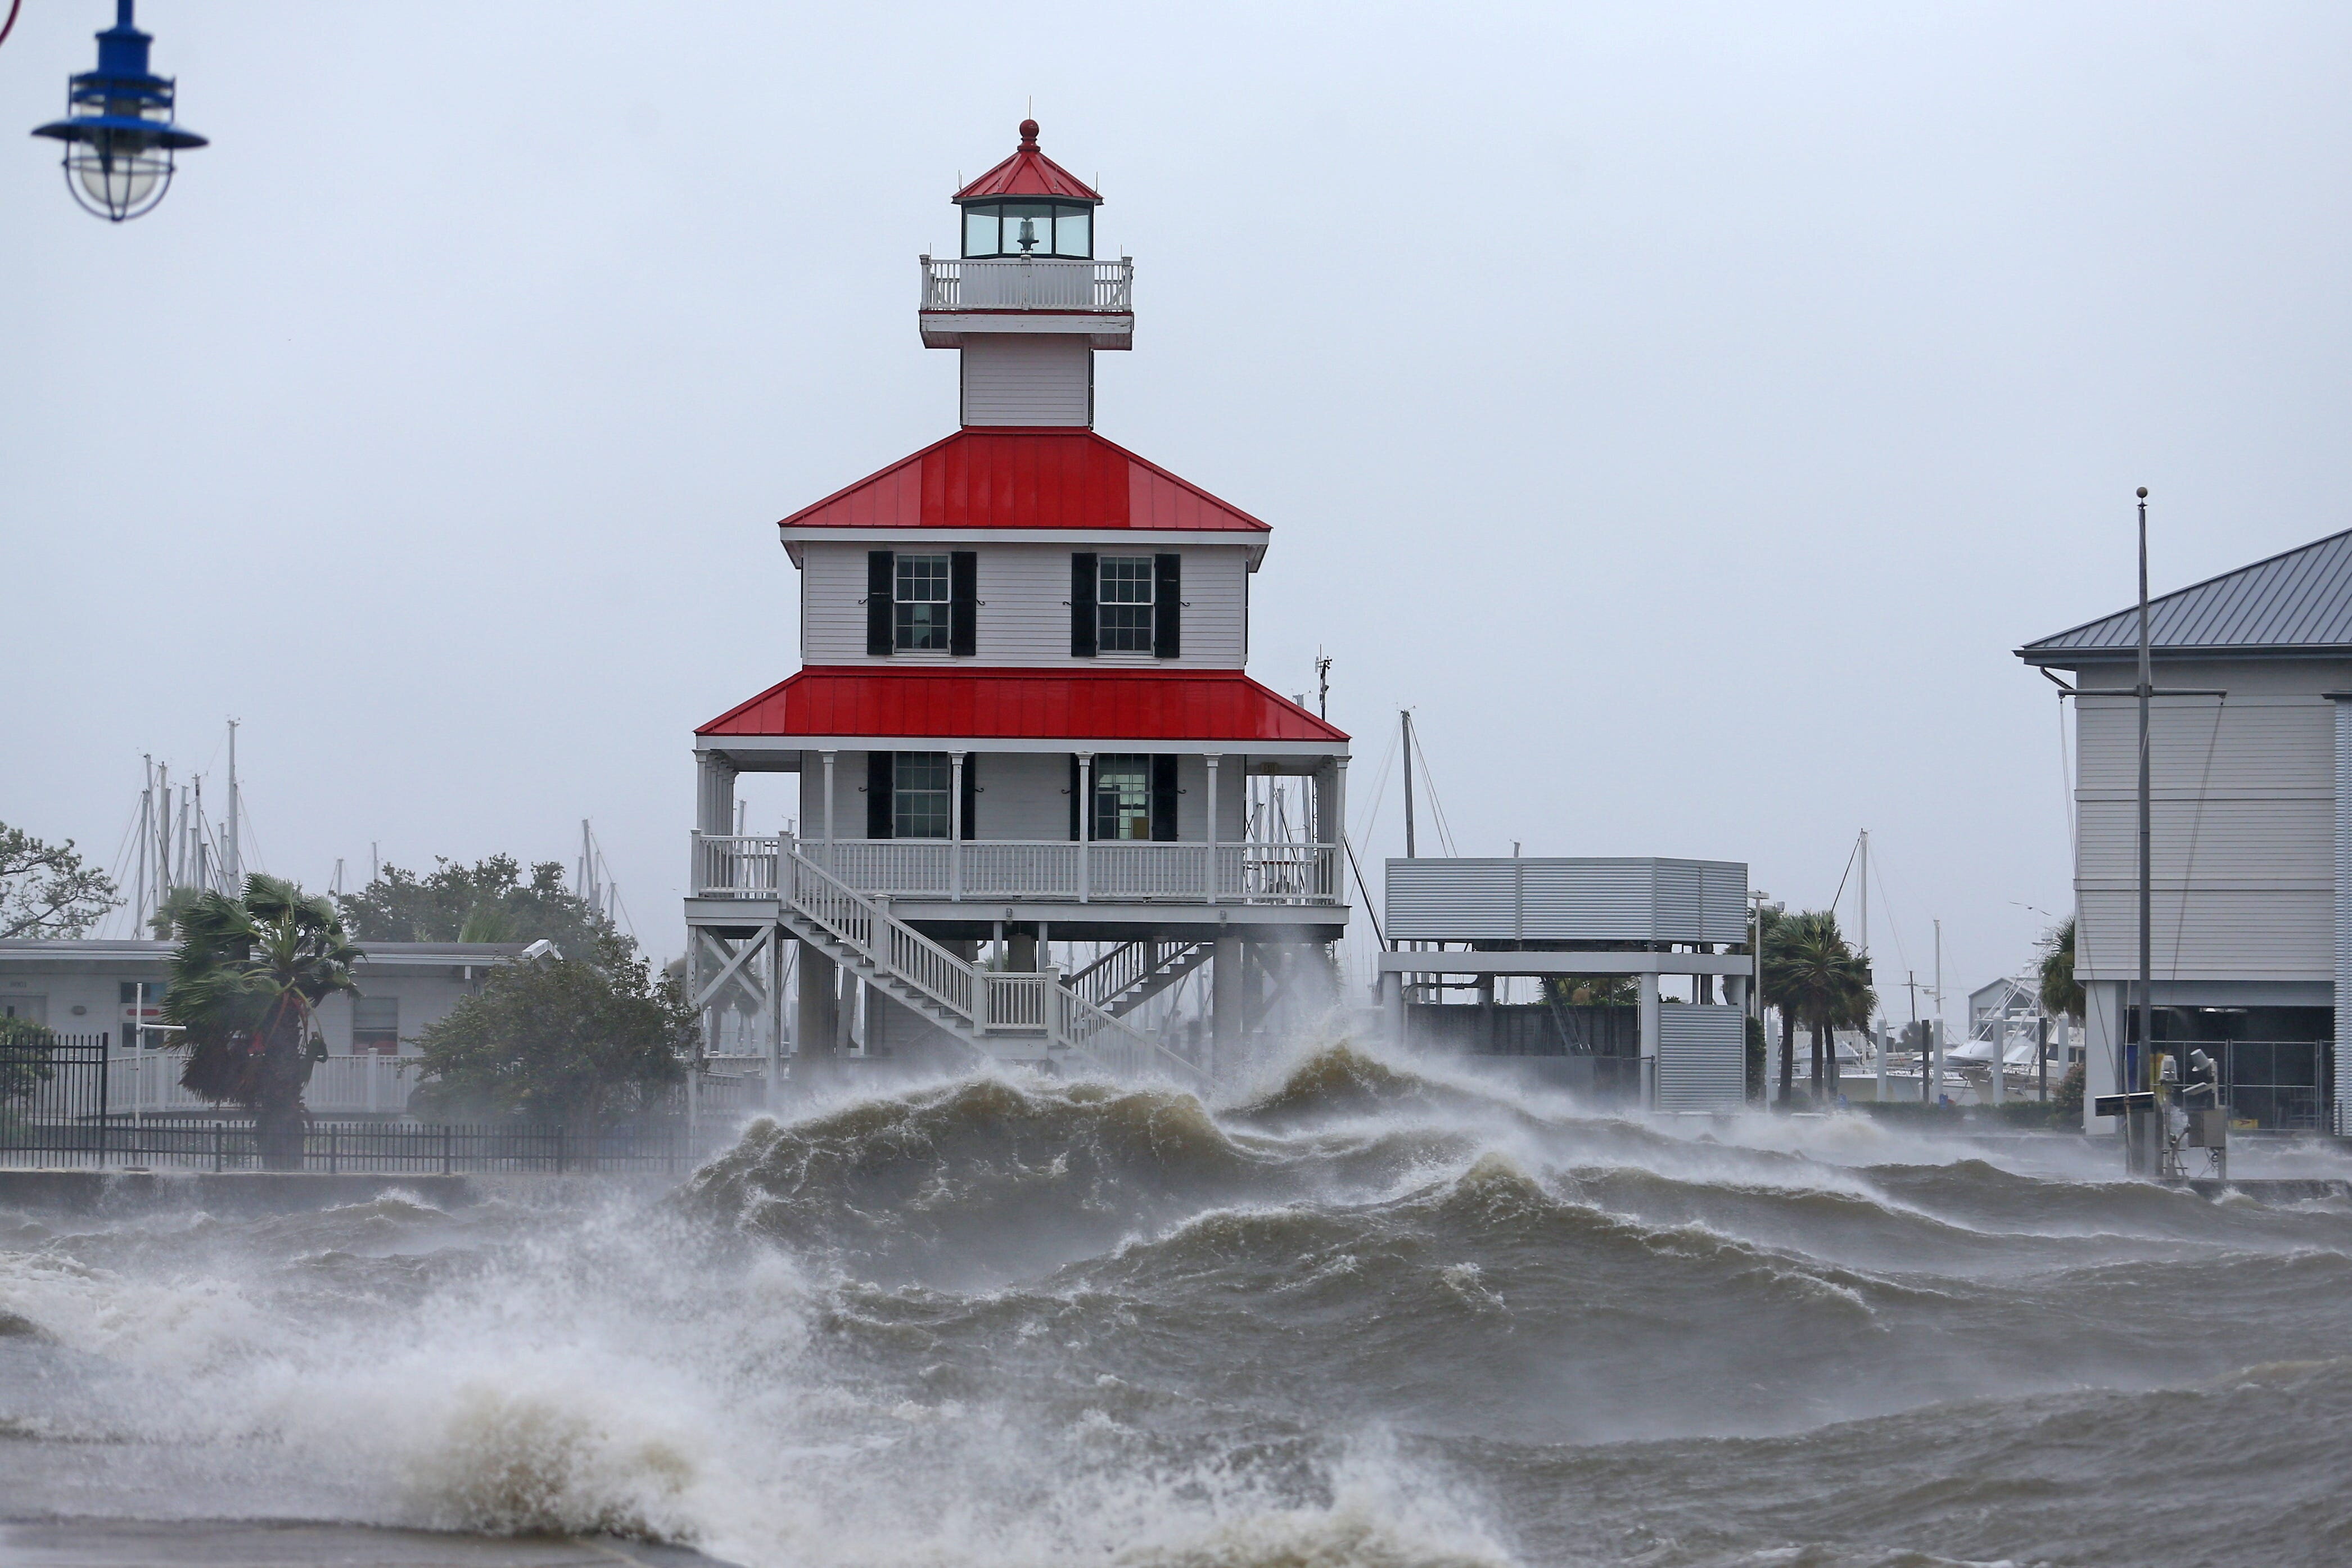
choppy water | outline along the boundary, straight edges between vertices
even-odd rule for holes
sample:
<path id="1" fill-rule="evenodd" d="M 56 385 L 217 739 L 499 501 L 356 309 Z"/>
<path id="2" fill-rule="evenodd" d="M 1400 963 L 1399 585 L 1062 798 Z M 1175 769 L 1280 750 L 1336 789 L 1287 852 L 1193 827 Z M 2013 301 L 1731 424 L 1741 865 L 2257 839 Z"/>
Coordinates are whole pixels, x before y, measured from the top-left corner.
<path id="1" fill-rule="evenodd" d="M 400 1197 L 303 1216 L 233 1219 L 177 1211 L 92 1220 L 0 1214 L 0 1514 L 345 1519 L 475 1531 L 609 1530 L 690 1544 L 746 1564 L 1109 1564 L 1129 1568 L 1545 1564 L 2341 1564 L 2352 1557 L 2352 1208 L 2206 1200 L 2115 1180 L 2105 1154 L 2056 1139 L 1986 1151 L 1843 1120 L 1649 1124 L 1329 1047 L 1214 1113 L 1172 1092 L 976 1079 L 840 1102 L 785 1125 L 765 1122 L 677 1193 L 521 1186 L 450 1214 Z"/>

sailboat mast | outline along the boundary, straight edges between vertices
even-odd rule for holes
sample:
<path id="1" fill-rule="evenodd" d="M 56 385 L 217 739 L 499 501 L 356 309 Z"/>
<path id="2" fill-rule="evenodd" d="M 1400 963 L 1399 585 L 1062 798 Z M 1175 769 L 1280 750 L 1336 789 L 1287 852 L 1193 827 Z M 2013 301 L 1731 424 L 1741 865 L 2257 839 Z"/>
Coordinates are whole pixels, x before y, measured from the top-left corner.
<path id="1" fill-rule="evenodd" d="M 240 799 L 236 753 L 238 721 L 231 718 L 227 723 L 227 762 L 228 775 L 226 829 L 224 838 L 223 874 L 233 895 L 242 887 L 243 874 L 239 841 Z"/>
<path id="2" fill-rule="evenodd" d="M 1405 858 L 1417 858 L 1413 791 L 1413 740 L 1410 710 L 1401 710 L 1401 746 L 1403 755 L 1403 794 L 1405 830 Z"/>

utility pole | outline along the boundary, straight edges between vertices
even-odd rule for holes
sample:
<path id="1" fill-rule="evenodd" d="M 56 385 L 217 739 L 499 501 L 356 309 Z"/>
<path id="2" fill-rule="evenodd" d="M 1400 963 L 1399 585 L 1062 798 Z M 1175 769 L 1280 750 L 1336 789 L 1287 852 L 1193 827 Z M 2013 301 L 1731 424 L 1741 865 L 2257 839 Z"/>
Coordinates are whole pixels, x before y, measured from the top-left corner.
<path id="1" fill-rule="evenodd" d="M 2152 1016 L 2152 870 L 2150 711 L 2153 687 L 2148 615 L 2147 486 L 2137 490 L 2138 604 L 2137 609 L 2137 852 L 2138 979 L 2137 1051 L 2126 1048 L 2127 1093 L 2154 1089 Z M 2153 1166 L 2151 1141 L 2154 1120 L 2136 1112 L 2125 1116 L 2127 1170 L 2145 1175 Z"/>
<path id="2" fill-rule="evenodd" d="M 1935 1005 L 1935 1014 L 1931 1025 L 1934 1051 L 1934 1070 L 1935 1095 L 1932 1103 L 1940 1103 L 1945 1079 L 1944 1043 L 1944 1018 L 1945 1003 L 1941 969 L 1940 918 L 1933 921 L 1935 935 L 1935 954 L 1933 998 Z"/>
<path id="3" fill-rule="evenodd" d="M 1319 649 L 1316 662 L 1318 687 L 1318 716 L 1328 720 L 1328 675 L 1333 661 Z"/>

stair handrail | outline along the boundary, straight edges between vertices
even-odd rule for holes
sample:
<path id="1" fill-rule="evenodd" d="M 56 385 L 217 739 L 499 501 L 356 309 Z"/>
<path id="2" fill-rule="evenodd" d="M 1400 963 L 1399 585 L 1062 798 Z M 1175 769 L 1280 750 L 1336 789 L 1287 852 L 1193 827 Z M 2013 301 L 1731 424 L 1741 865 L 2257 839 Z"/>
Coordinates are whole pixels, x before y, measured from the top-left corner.
<path id="1" fill-rule="evenodd" d="M 1107 1034 L 1112 1046 L 1129 1057 L 1130 1076 L 1148 1067 L 1196 1090 L 1208 1088 L 1212 1080 L 1197 1064 L 1066 987 L 1055 986 L 1049 997 L 1052 1036 L 1117 1074 L 1118 1065 L 1105 1061 L 1101 1041 Z"/>
<path id="2" fill-rule="evenodd" d="M 796 841 L 785 841 L 782 848 L 790 859 L 793 873 L 783 893 L 791 906 L 824 928 L 875 964 L 961 1017 L 968 1027 L 979 1028 L 976 968 L 892 915 L 868 897 L 799 852 Z M 818 896 L 813 899 L 803 892 L 805 884 Z"/>
<path id="3" fill-rule="evenodd" d="M 1147 936 L 1122 944 L 1087 966 L 1072 973 L 1063 983 L 1100 1007 L 1159 967 L 1175 944 Z"/>

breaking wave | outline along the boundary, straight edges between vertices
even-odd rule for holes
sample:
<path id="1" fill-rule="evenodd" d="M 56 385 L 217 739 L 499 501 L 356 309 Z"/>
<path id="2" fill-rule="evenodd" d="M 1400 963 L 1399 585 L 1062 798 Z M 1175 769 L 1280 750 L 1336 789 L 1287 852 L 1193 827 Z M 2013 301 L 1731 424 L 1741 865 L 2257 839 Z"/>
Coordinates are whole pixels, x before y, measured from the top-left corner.
<path id="1" fill-rule="evenodd" d="M 2352 1428 L 2352 1365 L 2328 1358 L 2352 1284 L 2352 1206 L 2220 1204 L 2118 1181 L 2072 1139 L 1979 1145 L 1765 1118 L 1655 1124 L 1342 1042 L 1304 1051 L 1229 1104 L 1171 1090 L 988 1075 L 924 1083 L 751 1123 L 734 1146 L 666 1197 L 520 1182 L 447 1211 L 410 1196 L 255 1220 L 164 1211 L 91 1220 L 0 1214 L 0 1489 L 45 1511 L 346 1519 L 499 1534 L 601 1532 L 692 1546 L 748 1564 L 1479 1565 L 2231 1561 L 2224 1539 L 2263 1545 L 2243 1562 L 2339 1561 L 2352 1528 L 2330 1479 Z M 2167 1463 L 2179 1508 L 2114 1510 Z M 2183 1469 L 2157 1435 L 2186 1431 L 2214 1458 Z"/>

